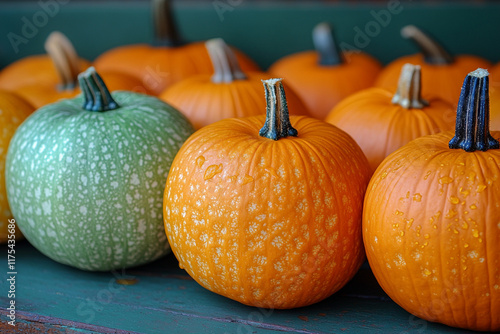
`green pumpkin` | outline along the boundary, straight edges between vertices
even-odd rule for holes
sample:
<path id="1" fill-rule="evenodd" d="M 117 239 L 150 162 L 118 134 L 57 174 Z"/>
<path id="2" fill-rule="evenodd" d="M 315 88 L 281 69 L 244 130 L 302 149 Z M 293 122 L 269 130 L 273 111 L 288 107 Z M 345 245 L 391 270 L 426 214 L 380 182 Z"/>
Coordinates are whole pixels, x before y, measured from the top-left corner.
<path id="1" fill-rule="evenodd" d="M 6 164 L 6 181 L 9 204 L 19 227 L 31 244 L 53 260 L 85 270 L 104 271 L 140 265 L 154 260 L 166 254 L 169 250 L 162 219 L 162 204 L 164 187 L 172 160 L 183 143 L 194 131 L 192 125 L 180 112 L 157 98 L 136 93 L 121 91 L 110 94 L 95 69 L 91 68 L 78 77 L 84 95 L 73 99 L 64 100 L 42 107 L 29 117 L 17 130 L 10 144 Z"/>

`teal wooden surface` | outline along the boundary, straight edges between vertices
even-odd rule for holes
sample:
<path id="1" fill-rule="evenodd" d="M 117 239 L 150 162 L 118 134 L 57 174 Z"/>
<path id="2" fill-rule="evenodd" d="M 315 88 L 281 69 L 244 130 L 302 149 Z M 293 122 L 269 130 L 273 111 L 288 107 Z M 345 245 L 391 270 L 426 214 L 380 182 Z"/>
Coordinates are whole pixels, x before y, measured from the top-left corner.
<path id="1" fill-rule="evenodd" d="M 312 48 L 311 31 L 314 25 L 321 21 L 328 21 L 334 26 L 339 40 L 353 47 L 371 53 L 385 64 L 401 55 L 417 52 L 416 48 L 408 41 L 402 39 L 399 32 L 402 26 L 413 23 L 431 33 L 454 54 L 468 53 L 477 54 L 495 62 L 500 60 L 500 47 L 496 35 L 500 28 L 500 3 L 490 2 L 469 3 L 465 2 L 443 2 L 382 1 L 361 3 L 337 2 L 326 4 L 315 2 L 298 1 L 286 4 L 261 1 L 227 1 L 188 2 L 174 1 L 179 30 L 187 41 L 202 40 L 214 37 L 222 37 L 254 58 L 263 68 L 267 68 L 273 61 L 289 53 Z M 27 3 L 0 2 L 0 68 L 15 60 L 27 55 L 43 53 L 43 42 L 52 30 L 61 30 L 72 39 L 81 55 L 91 60 L 109 48 L 130 43 L 153 42 L 150 8 L 148 2 L 85 2 L 61 0 L 41 0 Z M 389 18 L 375 18 L 383 11 L 387 11 L 390 3 L 396 8 Z M 356 40 L 359 30 L 365 32 L 367 27 L 372 30 L 367 39 Z M 57 3 L 52 11 L 44 10 L 40 4 Z M 225 13 L 214 4 L 221 3 L 230 4 Z M 14 39 L 14 34 L 23 38 L 23 42 L 13 43 L 8 39 Z M 38 22 L 38 26 L 34 25 L 31 32 L 24 26 Z"/>
<path id="2" fill-rule="evenodd" d="M 268 310 L 245 306 L 204 289 L 179 268 L 175 258 L 172 254 L 148 265 L 130 269 L 123 272 L 105 273 L 86 272 L 56 263 L 37 251 L 25 240 L 16 245 L 17 264 L 16 297 L 18 330 L 25 326 L 32 332 L 139 333 L 345 333 L 468 333 L 462 330 L 424 321 L 410 315 L 389 299 L 378 285 L 366 263 L 346 287 L 331 297 L 313 306 L 290 310 Z M 9 328 L 6 322 L 8 300 L 5 268 L 2 274 L 0 300 L 1 333 Z M 138 282 L 133 285 L 119 285 L 116 280 L 121 278 L 134 279 Z M 0 253 L 7 254 L 7 248 L 4 244 L 0 249 Z"/>

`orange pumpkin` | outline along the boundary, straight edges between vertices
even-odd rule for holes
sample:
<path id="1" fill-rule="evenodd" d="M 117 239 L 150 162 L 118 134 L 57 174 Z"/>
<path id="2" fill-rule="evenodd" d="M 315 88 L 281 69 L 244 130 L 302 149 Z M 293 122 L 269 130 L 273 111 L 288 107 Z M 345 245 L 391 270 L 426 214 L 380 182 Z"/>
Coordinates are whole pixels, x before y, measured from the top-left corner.
<path id="1" fill-rule="evenodd" d="M 259 72 L 243 73 L 233 52 L 222 39 L 213 39 L 206 42 L 206 47 L 211 58 L 214 69 L 214 75 L 202 74 L 185 79 L 167 88 L 159 97 L 181 111 L 197 129 L 222 119 L 233 117 L 243 117 L 264 114 L 266 109 L 266 101 L 261 97 L 262 85 L 262 79 L 269 77 L 265 72 Z M 306 108 L 298 96 L 292 90 L 287 90 L 287 98 L 290 104 L 290 113 L 296 115 L 308 115 Z"/>
<path id="2" fill-rule="evenodd" d="M 9 235 L 8 230 L 9 221 L 13 218 L 8 205 L 5 183 L 5 164 L 8 147 L 11 139 L 17 128 L 34 110 L 33 106 L 20 97 L 13 93 L 4 90 L 0 90 L 0 177 L 0 243 L 6 243 Z M 16 239 L 21 238 L 21 233 L 19 229 L 16 229 Z"/>
<path id="3" fill-rule="evenodd" d="M 187 140 L 175 158 L 168 176 L 164 196 L 164 221 L 169 243 L 181 266 L 199 283 L 207 289 L 245 304 L 259 307 L 284 309 L 305 306 L 322 300 L 341 288 L 356 272 L 364 259 L 360 225 L 362 201 L 370 173 L 368 163 L 358 145 L 344 132 L 326 122 L 303 116 L 289 116 L 284 90 L 280 79 L 265 80 L 267 107 L 267 115 L 222 120 L 200 129 Z"/>
<path id="4" fill-rule="evenodd" d="M 451 326 L 483 331 L 500 331 L 500 153 L 499 144 L 500 132 L 490 133 L 488 127 L 488 76 L 485 70 L 478 69 L 466 76 L 458 105 L 455 137 L 451 131 L 419 138 L 411 142 L 387 157 L 372 177 L 365 199 L 363 218 L 363 238 L 369 263 L 378 282 L 391 298 L 410 313 L 429 321 L 435 321 Z"/>
<path id="5" fill-rule="evenodd" d="M 396 93 L 380 88 L 369 88 L 354 94 L 345 99 L 335 107 L 327 117 L 326 121 L 339 127 L 353 137 L 360 146 L 367 157 L 373 170 L 374 171 L 386 156 L 415 138 L 444 131 L 453 129 L 455 122 L 455 112 L 452 104 L 439 99 L 434 98 L 427 101 L 421 98 L 421 71 L 420 66 L 405 64 L 402 69 Z"/>
<path id="6" fill-rule="evenodd" d="M 288 85 L 297 92 L 314 118 L 324 119 L 333 107 L 344 98 L 360 90 L 371 87 L 382 67 L 378 61 L 366 53 L 360 52 L 345 52 L 340 54 L 335 43 L 330 26 L 325 23 L 320 23 L 313 29 L 313 39 L 316 50 L 300 52 L 283 58 L 274 63 L 268 70 L 272 75 L 284 78 Z"/>
<path id="7" fill-rule="evenodd" d="M 36 109 L 63 98 L 72 98 L 80 93 L 77 82 L 77 75 L 91 65 L 88 61 L 79 58 L 72 44 L 62 33 L 55 31 L 50 34 L 45 43 L 46 55 L 28 57 L 20 60 L 10 65 L 0 73 L 0 87 L 16 93 L 32 104 Z M 109 71 L 101 74 L 110 90 L 141 90 L 141 82 L 129 76 L 116 72 Z"/>
<path id="8" fill-rule="evenodd" d="M 409 25 L 404 27 L 401 31 L 403 37 L 411 39 L 420 49 L 422 53 L 400 57 L 389 64 L 384 68 L 375 82 L 375 86 L 387 89 L 393 91 L 396 89 L 400 68 L 407 63 L 415 64 L 421 66 L 423 75 L 422 87 L 423 86 L 422 94 L 427 97 L 435 97 L 447 101 L 456 107 L 460 92 L 460 84 L 464 76 L 478 67 L 487 68 L 491 66 L 490 62 L 477 56 L 467 55 L 452 56 L 448 53 L 435 41 L 419 29 L 413 25 Z"/>
<path id="9" fill-rule="evenodd" d="M 168 87 L 173 84 L 191 76 L 199 74 L 211 74 L 213 70 L 204 42 L 195 42 L 183 45 L 175 27 L 170 0 L 152 0 L 155 27 L 158 44 L 164 46 L 152 46 L 145 44 L 140 44 L 123 46 L 112 49 L 102 54 L 95 60 L 94 65 L 99 72 L 106 71 L 113 71 L 127 74 L 141 81 L 146 90 L 158 95 Z M 241 66 L 246 71 L 255 71 L 259 69 L 258 65 L 240 51 L 234 50 Z"/>
<path id="10" fill-rule="evenodd" d="M 491 79 L 490 84 L 490 104 L 492 107 L 490 113 L 490 127 L 492 130 L 496 130 L 500 131 L 500 63 L 491 68 L 490 74 Z"/>

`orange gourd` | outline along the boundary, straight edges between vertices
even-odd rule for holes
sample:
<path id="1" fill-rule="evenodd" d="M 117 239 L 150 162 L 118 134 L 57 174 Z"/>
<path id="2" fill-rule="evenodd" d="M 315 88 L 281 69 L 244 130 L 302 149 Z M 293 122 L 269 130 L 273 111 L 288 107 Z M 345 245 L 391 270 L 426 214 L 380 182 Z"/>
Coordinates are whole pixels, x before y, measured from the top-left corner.
<path id="1" fill-rule="evenodd" d="M 369 88 L 354 94 L 345 99 L 335 107 L 327 117 L 326 121 L 339 127 L 353 137 L 360 146 L 367 157 L 373 170 L 374 171 L 386 156 L 415 138 L 444 131 L 453 129 L 455 122 L 456 114 L 452 104 L 436 98 L 426 101 L 421 96 L 421 71 L 420 66 L 405 64 L 402 69 L 396 93 L 380 88 Z"/>
<path id="2" fill-rule="evenodd" d="M 306 306 L 322 300 L 341 288 L 357 271 L 364 259 L 360 225 L 362 201 L 370 172 L 367 160 L 358 146 L 346 133 L 323 121 L 303 116 L 289 116 L 284 90 L 280 79 L 265 80 L 267 115 L 226 119 L 201 128 L 187 140 L 176 156 L 169 172 L 164 195 L 164 219 L 167 236 L 172 249 L 180 264 L 196 281 L 209 290 L 248 305 L 282 309 Z"/>
<path id="3" fill-rule="evenodd" d="M 320 23 L 313 29 L 313 39 L 316 50 L 301 52 L 287 56 L 277 61 L 269 68 L 269 72 L 274 76 L 282 77 L 292 89 L 298 93 L 313 117 L 324 119 L 335 105 L 348 96 L 360 90 L 371 87 L 382 67 L 376 59 L 363 52 L 345 52 L 341 54 L 337 49 L 330 26 L 325 23 Z"/>
<path id="4" fill-rule="evenodd" d="M 388 64 L 382 71 L 375 82 L 375 86 L 394 91 L 397 85 L 400 68 L 407 63 L 420 65 L 422 69 L 423 79 L 422 83 L 423 89 L 422 94 L 427 97 L 435 97 L 447 101 L 456 107 L 460 92 L 460 84 L 464 76 L 471 71 L 479 67 L 484 68 L 488 68 L 492 65 L 488 60 L 472 55 L 463 55 L 453 56 L 444 50 L 444 48 L 419 29 L 413 25 L 409 25 L 404 27 L 401 31 L 402 36 L 411 40 L 416 43 L 421 53 L 401 57 Z"/>
<path id="5" fill-rule="evenodd" d="M 204 42 L 182 43 L 175 26 L 170 0 L 152 0 L 157 45 L 138 44 L 116 47 L 102 54 L 95 60 L 94 65 L 99 72 L 106 71 L 113 71 L 127 74 L 141 81 L 146 90 L 150 91 L 157 95 L 173 84 L 191 76 L 199 74 L 210 74 L 213 70 Z M 244 71 L 251 71 L 259 69 L 258 65 L 240 51 L 234 50 Z"/>
<path id="6" fill-rule="evenodd" d="M 73 46 L 66 36 L 56 30 L 50 34 L 45 42 L 46 55 L 31 56 L 20 60 L 10 65 L 0 73 L 0 88 L 17 93 L 36 108 L 38 108 L 61 99 L 74 97 L 80 93 L 77 81 L 77 75 L 91 65 L 88 61 L 79 58 Z M 108 71 L 101 74 L 110 90 L 142 90 L 140 81 L 121 73 Z"/>
<path id="7" fill-rule="evenodd" d="M 257 72 L 243 73 L 233 52 L 222 39 L 213 39 L 206 42 L 206 47 L 213 63 L 214 71 L 213 75 L 202 74 L 185 79 L 167 88 L 159 97 L 181 111 L 197 129 L 223 119 L 233 117 L 244 117 L 264 114 L 266 109 L 266 101 L 261 97 L 262 85 L 262 80 L 269 76 L 263 72 Z M 290 113 L 296 115 L 308 115 L 306 108 L 298 96 L 292 90 L 287 90 L 287 98 L 290 104 Z"/>
<path id="8" fill-rule="evenodd" d="M 387 157 L 372 177 L 365 198 L 363 218 L 363 238 L 369 263 L 378 282 L 389 296 L 407 311 L 426 320 L 438 322 L 451 326 L 483 331 L 500 331 L 500 153 L 499 144 L 500 132 L 489 132 L 488 79 L 486 70 L 479 69 L 466 76 L 458 105 L 455 135 L 451 131 L 419 138 L 411 142 Z"/>
<path id="9" fill-rule="evenodd" d="M 8 147 L 11 139 L 17 128 L 34 110 L 33 106 L 20 97 L 13 93 L 4 90 L 0 90 L 0 176 L 0 243 L 6 243 L 8 239 L 8 226 L 9 222 L 13 217 L 10 211 L 7 199 L 5 180 L 5 164 Z M 16 239 L 21 238 L 21 233 L 19 229 L 16 229 Z"/>

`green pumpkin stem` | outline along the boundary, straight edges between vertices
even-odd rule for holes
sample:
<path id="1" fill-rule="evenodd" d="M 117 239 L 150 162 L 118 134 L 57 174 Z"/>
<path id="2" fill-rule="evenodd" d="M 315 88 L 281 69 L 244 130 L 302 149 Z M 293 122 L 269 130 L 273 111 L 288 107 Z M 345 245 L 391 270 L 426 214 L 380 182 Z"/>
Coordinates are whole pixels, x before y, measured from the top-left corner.
<path id="1" fill-rule="evenodd" d="M 282 79 L 270 79 L 266 80 L 262 80 L 265 90 L 265 96 L 267 104 L 266 113 L 266 119 L 264 125 L 259 132 L 259 135 L 269 139 L 276 140 L 290 136 L 296 137 L 298 134 L 297 130 L 292 127 L 290 120 L 287 104 L 284 88 L 282 83 Z"/>
<path id="2" fill-rule="evenodd" d="M 166 46 L 178 46 L 183 44 L 182 40 L 178 32 L 175 21 L 171 0 L 152 0 L 152 10 L 155 32 L 156 44 Z"/>
<path id="3" fill-rule="evenodd" d="M 90 67 L 86 70 L 78 75 L 78 79 L 82 93 L 83 91 L 84 103 L 83 108 L 88 111 L 96 111 L 101 112 L 119 108 L 119 106 L 113 98 L 110 93 L 99 74 L 96 72 L 94 67 Z"/>
<path id="4" fill-rule="evenodd" d="M 60 83 L 57 88 L 62 91 L 65 90 L 73 90 L 77 85 L 78 75 L 80 71 L 80 60 L 71 42 L 65 35 L 57 31 L 53 31 L 47 38 L 44 45 L 45 50 L 51 59 L 60 77 Z"/>
<path id="5" fill-rule="evenodd" d="M 417 45 L 424 57 L 426 63 L 435 65 L 450 64 L 454 61 L 453 57 L 439 44 L 435 41 L 429 36 L 415 26 L 411 25 L 407 25 L 401 29 L 401 34 L 404 38 L 411 39 Z"/>
<path id="6" fill-rule="evenodd" d="M 449 143 L 449 148 L 454 149 L 462 149 L 468 152 L 473 152 L 477 150 L 486 151 L 489 149 L 499 149 L 500 143 L 491 136 L 489 126 L 489 74 L 487 70 L 479 68 L 467 75 L 463 83 L 457 109 L 457 114 L 455 135 Z"/>
<path id="7" fill-rule="evenodd" d="M 234 81 L 247 79 L 247 77 L 240 68 L 238 61 L 234 53 L 228 45 L 220 37 L 206 41 L 205 45 L 210 57 L 214 69 L 214 73 L 211 79 L 212 82 L 217 83 L 229 83 Z"/>
<path id="8" fill-rule="evenodd" d="M 327 23 L 323 22 L 316 25 L 314 29 L 312 34 L 314 46 L 317 52 L 319 57 L 318 64 L 324 66 L 333 66 L 338 65 L 343 63 L 343 59 L 335 41 L 331 26 Z"/>
<path id="9" fill-rule="evenodd" d="M 428 105 L 428 102 L 421 97 L 421 69 L 419 65 L 405 64 L 402 68 L 401 73 L 399 79 L 397 90 L 395 94 L 392 99 L 392 104 L 398 104 L 404 108 L 409 109 L 415 108 L 420 109 Z"/>

